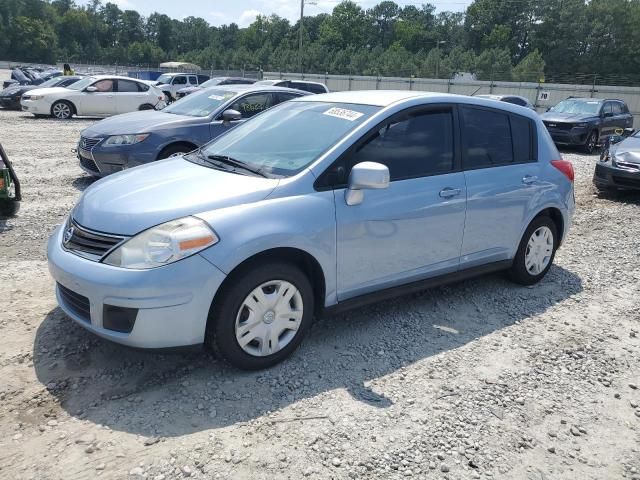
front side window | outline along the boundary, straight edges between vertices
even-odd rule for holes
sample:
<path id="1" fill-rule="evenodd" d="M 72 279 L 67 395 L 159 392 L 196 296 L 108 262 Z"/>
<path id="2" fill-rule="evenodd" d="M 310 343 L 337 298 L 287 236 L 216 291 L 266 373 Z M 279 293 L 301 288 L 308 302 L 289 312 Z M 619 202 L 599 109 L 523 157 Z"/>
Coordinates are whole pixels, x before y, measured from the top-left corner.
<path id="1" fill-rule="evenodd" d="M 173 81 L 173 85 L 185 85 L 187 84 L 187 80 L 185 76 L 176 76 Z"/>
<path id="2" fill-rule="evenodd" d="M 613 114 L 615 115 L 619 115 L 623 114 L 623 111 L 622 104 L 616 102 L 614 103 L 613 104 Z"/>
<path id="3" fill-rule="evenodd" d="M 605 116 L 611 116 L 613 115 L 613 111 L 612 104 L 611 102 L 607 102 L 604 106 L 602 111 Z"/>
<path id="4" fill-rule="evenodd" d="M 86 77 L 74 83 L 68 87 L 69 89 L 76 90 L 80 91 L 91 85 L 95 82 L 96 78 L 94 77 Z"/>
<path id="5" fill-rule="evenodd" d="M 297 100 L 278 105 L 238 126 L 206 145 L 201 151 L 203 159 L 210 155 L 230 157 L 245 163 L 269 176 L 278 177 L 286 177 L 294 175 L 304 169 L 351 131 L 359 126 L 381 108 L 376 106 L 341 103 L 307 102 Z M 207 161 L 200 161 L 193 156 L 189 156 L 192 161 L 205 165 Z"/>
<path id="6" fill-rule="evenodd" d="M 229 108 L 240 112 L 243 118 L 249 118 L 269 108 L 273 105 L 273 95 L 269 92 L 265 93 L 250 94 L 243 97 L 233 103 Z"/>
<path id="7" fill-rule="evenodd" d="M 416 113 L 409 113 L 384 124 L 372 134 L 370 138 L 356 150 L 348 162 L 350 167 L 358 163 L 367 161 L 380 163 L 385 165 L 389 168 L 391 181 L 445 173 L 450 172 L 454 169 L 454 154 L 453 115 L 450 109 Z"/>
<path id="8" fill-rule="evenodd" d="M 96 82 L 92 85 L 97 89 L 98 92 L 104 93 L 113 92 L 114 90 L 114 81 L 110 79 L 105 79 Z"/>

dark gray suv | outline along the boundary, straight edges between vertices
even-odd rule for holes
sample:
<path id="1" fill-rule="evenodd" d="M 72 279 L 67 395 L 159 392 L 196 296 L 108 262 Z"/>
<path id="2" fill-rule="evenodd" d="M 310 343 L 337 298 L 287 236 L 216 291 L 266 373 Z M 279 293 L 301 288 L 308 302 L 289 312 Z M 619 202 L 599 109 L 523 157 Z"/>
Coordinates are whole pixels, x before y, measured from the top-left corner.
<path id="1" fill-rule="evenodd" d="M 555 106 L 540 116 L 556 144 L 563 145 L 581 146 L 588 153 L 592 153 L 603 138 L 609 135 L 613 135 L 617 129 L 631 128 L 633 124 L 633 116 L 624 102 L 616 99 L 568 98 Z"/>

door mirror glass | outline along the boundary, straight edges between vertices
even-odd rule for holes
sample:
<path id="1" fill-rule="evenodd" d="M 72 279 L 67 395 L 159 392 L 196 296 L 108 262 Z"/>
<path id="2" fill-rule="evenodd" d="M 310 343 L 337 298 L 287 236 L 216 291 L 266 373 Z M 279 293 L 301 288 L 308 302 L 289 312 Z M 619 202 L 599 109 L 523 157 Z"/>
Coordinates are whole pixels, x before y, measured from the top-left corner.
<path id="1" fill-rule="evenodd" d="M 236 110 L 230 109 L 223 111 L 222 118 L 223 118 L 223 122 L 227 123 L 233 121 L 237 121 L 241 119 L 242 117 L 241 113 Z"/>
<path id="2" fill-rule="evenodd" d="M 84 90 L 87 92 L 91 93 L 96 92 L 98 91 L 97 87 L 93 86 L 89 86 Z"/>
<path id="3" fill-rule="evenodd" d="M 345 200 L 348 205 L 356 205 L 362 202 L 364 195 L 362 190 L 373 189 L 384 189 L 388 188 L 390 180 L 390 176 L 388 167 L 382 164 L 374 162 L 362 162 L 357 164 L 353 167 L 349 176 L 348 187 L 345 193 Z"/>

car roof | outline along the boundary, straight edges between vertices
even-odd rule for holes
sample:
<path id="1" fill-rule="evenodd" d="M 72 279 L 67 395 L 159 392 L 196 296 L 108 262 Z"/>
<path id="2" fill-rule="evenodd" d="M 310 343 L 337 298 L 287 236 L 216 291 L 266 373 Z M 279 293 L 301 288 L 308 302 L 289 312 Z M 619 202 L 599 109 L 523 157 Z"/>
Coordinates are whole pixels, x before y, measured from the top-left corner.
<path id="1" fill-rule="evenodd" d="M 112 75 L 104 74 L 101 74 L 97 75 L 88 75 L 84 78 L 94 78 L 98 80 L 103 79 L 112 79 L 131 80 L 136 81 L 144 83 L 142 80 L 126 76 Z"/>
<path id="2" fill-rule="evenodd" d="M 278 91 L 285 92 L 302 93 L 306 95 L 310 92 L 305 92 L 301 90 L 284 87 L 280 87 L 267 85 L 243 84 L 239 84 L 235 85 L 221 85 L 208 87 L 203 89 L 205 91 L 212 90 L 235 91 L 243 93 L 249 91 Z"/>
<path id="3" fill-rule="evenodd" d="M 433 92 L 394 90 L 364 90 L 360 91 L 344 91 L 313 95 L 309 98 L 305 97 L 305 101 L 312 101 L 332 103 L 345 103 L 369 105 L 384 107 L 400 101 L 418 97 L 444 97 L 457 98 L 461 96 L 457 95 L 447 94 Z"/>

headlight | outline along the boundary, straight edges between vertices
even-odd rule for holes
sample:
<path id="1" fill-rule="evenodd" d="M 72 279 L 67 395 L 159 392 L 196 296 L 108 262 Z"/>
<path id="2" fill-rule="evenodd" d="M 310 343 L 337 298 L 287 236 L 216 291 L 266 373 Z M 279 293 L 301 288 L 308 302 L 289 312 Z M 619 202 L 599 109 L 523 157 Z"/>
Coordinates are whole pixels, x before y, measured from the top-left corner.
<path id="1" fill-rule="evenodd" d="M 31 95 L 27 97 L 27 98 L 31 100 L 40 100 L 44 98 L 44 95 Z"/>
<path id="2" fill-rule="evenodd" d="M 129 135 L 117 135 L 111 136 L 107 138 L 103 145 L 107 146 L 130 145 L 136 144 L 146 139 L 150 134 L 131 134 Z"/>
<path id="3" fill-rule="evenodd" d="M 103 262 L 110 265 L 133 269 L 149 269 L 169 264 L 190 256 L 218 242 L 219 238 L 204 221 L 194 217 L 184 217 L 151 228 L 136 235 L 117 248 L 106 257 Z"/>

